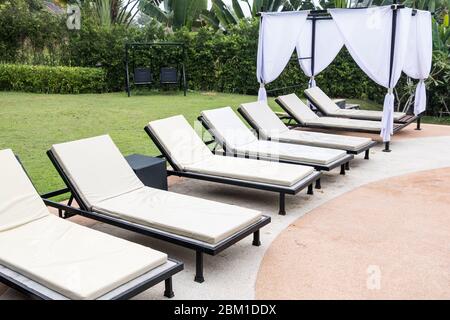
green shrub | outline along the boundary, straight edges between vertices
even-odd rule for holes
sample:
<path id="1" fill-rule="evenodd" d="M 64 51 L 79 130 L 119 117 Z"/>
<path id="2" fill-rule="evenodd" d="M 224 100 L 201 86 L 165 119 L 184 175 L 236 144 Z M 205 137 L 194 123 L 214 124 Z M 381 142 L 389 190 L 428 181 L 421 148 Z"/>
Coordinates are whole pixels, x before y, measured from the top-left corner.
<path id="1" fill-rule="evenodd" d="M 74 93 L 99 93 L 106 91 L 106 85 L 105 81 L 106 77 L 104 70 L 97 68 L 64 67 L 37 66 L 6 64 L 0 64 L 0 90 L 20 91 L 42 93 L 59 93 L 63 94 Z"/>
<path id="2" fill-rule="evenodd" d="M 256 62 L 259 22 L 255 19 L 249 23 L 241 22 L 228 28 L 225 33 L 206 27 L 201 28 L 195 33 L 183 28 L 169 35 L 155 22 L 149 22 L 143 27 L 117 25 L 110 27 L 102 26 L 89 12 L 87 4 L 83 9 L 81 30 L 67 30 L 63 17 L 52 15 L 42 10 L 32 10 L 25 5 L 29 0 L 6 1 L 4 5 L 0 0 L 0 61 L 8 63 L 58 65 L 95 68 L 94 74 L 50 71 L 43 72 L 41 81 L 35 71 L 20 70 L 21 76 L 15 76 L 18 70 L 9 75 L 1 66 L 0 90 L 22 90 L 38 92 L 94 92 L 123 90 L 125 82 L 124 53 L 125 44 L 131 42 L 180 41 L 186 44 L 186 68 L 189 88 L 194 90 L 215 91 L 256 95 L 259 87 L 256 77 Z M 376 84 L 357 66 L 346 49 L 343 49 L 332 64 L 316 78 L 317 84 L 332 96 L 337 97 L 370 99 L 381 104 L 387 89 Z M 432 77 L 428 80 L 429 114 L 436 114 L 445 102 L 449 106 L 450 66 L 448 53 L 434 54 Z M 154 48 L 134 53 L 135 66 L 150 67 L 155 75 L 154 87 L 158 87 L 159 66 L 176 66 L 178 52 L 169 48 Z M 300 69 L 297 62 L 292 61 L 278 79 L 266 87 L 269 89 L 300 84 L 299 88 L 273 92 L 274 95 L 295 91 L 301 96 L 309 81 Z M 414 87 L 403 76 L 396 87 L 399 96 L 407 96 Z M 78 80 L 82 77 L 103 79 L 90 81 Z M 55 73 L 55 79 L 48 78 Z M 98 70 L 99 65 L 104 72 Z"/>
<path id="3" fill-rule="evenodd" d="M 54 65 L 60 63 L 62 41 L 68 31 L 65 25 L 65 16 L 53 14 L 43 9 L 42 1 L 36 0 L 4 0 L 0 2 L 0 62 L 7 63 L 42 64 Z"/>

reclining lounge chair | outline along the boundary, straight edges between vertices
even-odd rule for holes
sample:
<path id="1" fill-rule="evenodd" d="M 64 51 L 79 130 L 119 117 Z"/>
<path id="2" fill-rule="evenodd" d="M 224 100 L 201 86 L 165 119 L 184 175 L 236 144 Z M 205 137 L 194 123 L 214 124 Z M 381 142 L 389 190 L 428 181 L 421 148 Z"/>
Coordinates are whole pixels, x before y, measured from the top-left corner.
<path id="1" fill-rule="evenodd" d="M 369 150 L 377 143 L 371 139 L 367 138 L 346 136 L 306 131 L 294 130 L 289 129 L 283 122 L 271 109 L 265 102 L 254 102 L 250 103 L 242 104 L 238 110 L 243 117 L 258 134 L 263 139 L 288 143 L 335 149 L 344 150 L 349 154 L 359 154 L 365 151 L 365 159 L 369 159 Z"/>
<path id="2" fill-rule="evenodd" d="M 290 95 L 280 96 L 275 100 L 300 126 L 308 128 L 313 128 L 335 130 L 339 130 L 371 133 L 378 134 L 381 132 L 382 125 L 380 121 L 358 120 L 354 119 L 331 117 L 320 117 L 316 114 L 294 94 L 288 94 Z M 394 124 L 393 130 L 395 134 L 408 125 L 409 124 Z"/>
<path id="3" fill-rule="evenodd" d="M 199 119 L 207 130 L 222 147 L 227 155 L 242 157 L 248 157 L 271 161 L 275 160 L 284 163 L 298 164 L 311 166 L 320 171 L 329 171 L 337 167 L 341 167 L 341 174 L 345 174 L 345 167 L 354 158 L 353 155 L 349 155 L 344 151 L 326 148 L 322 148 L 282 143 L 271 141 L 259 140 L 252 132 L 239 118 L 230 107 L 226 107 L 202 112 Z"/>
<path id="4" fill-rule="evenodd" d="M 90 229 L 59 218 L 50 213 L 19 162 L 10 149 L 0 151 L 0 282 L 38 299 L 56 300 L 79 299 L 127 299 L 165 280 L 166 285 L 165 296 L 173 297 L 171 276 L 183 269 L 182 263 L 169 259 L 164 253 Z"/>
<path id="5" fill-rule="evenodd" d="M 382 111 L 365 110 L 354 110 L 342 109 L 338 106 L 318 87 L 314 87 L 304 90 L 305 94 L 308 99 L 324 116 L 329 117 L 336 117 L 354 119 L 362 120 L 366 120 L 381 121 L 383 113 Z M 418 122 L 420 118 L 413 115 L 400 112 L 394 112 L 394 122 L 402 124 L 409 124 L 417 120 Z"/>
<path id="6" fill-rule="evenodd" d="M 209 181 L 275 192 L 280 194 L 279 214 L 285 215 L 285 194 L 295 194 L 307 187 L 309 195 L 313 193 L 313 183 L 319 179 L 322 173 L 315 171 L 312 167 L 257 160 L 221 156 L 213 154 L 182 115 L 150 122 L 144 129 L 171 166 L 173 170 L 168 170 L 168 174 L 177 176 Z"/>
<path id="7" fill-rule="evenodd" d="M 253 245 L 260 246 L 260 228 L 270 223 L 270 217 L 263 216 L 257 211 L 165 191 L 144 186 L 135 174 L 109 136 L 108 135 L 55 145 L 48 152 L 49 157 L 82 210 L 72 210 L 69 214 L 77 214 L 179 245 L 196 251 L 196 272 L 195 281 L 203 283 L 203 253 L 215 255 L 242 239 L 252 234 L 254 235 Z"/>

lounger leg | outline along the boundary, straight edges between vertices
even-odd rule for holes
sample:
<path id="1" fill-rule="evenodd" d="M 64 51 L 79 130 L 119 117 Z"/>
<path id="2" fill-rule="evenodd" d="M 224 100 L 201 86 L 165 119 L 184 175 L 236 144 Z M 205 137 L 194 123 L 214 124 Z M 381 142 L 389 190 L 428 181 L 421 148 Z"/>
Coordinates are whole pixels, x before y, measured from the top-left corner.
<path id="1" fill-rule="evenodd" d="M 253 241 L 252 245 L 255 246 L 259 246 L 261 245 L 260 236 L 260 230 L 256 230 L 258 231 L 254 232 L 253 237 Z"/>
<path id="2" fill-rule="evenodd" d="M 346 164 L 342 164 L 341 167 L 340 175 L 341 173 L 341 175 L 345 175 L 346 174 L 345 170 Z"/>
<path id="3" fill-rule="evenodd" d="M 417 126 L 415 130 L 421 130 L 421 119 L 422 118 L 418 117 L 417 122 Z"/>
<path id="4" fill-rule="evenodd" d="M 73 194 L 71 194 L 71 195 L 68 202 L 68 206 L 71 206 L 73 202 L 74 198 Z"/>
<path id="5" fill-rule="evenodd" d="M 345 166 L 346 171 L 347 170 L 350 170 L 350 162 L 347 162 Z"/>
<path id="6" fill-rule="evenodd" d="M 280 193 L 279 208 L 279 215 L 286 215 L 285 206 L 285 195 L 284 193 Z"/>
<path id="7" fill-rule="evenodd" d="M 369 148 L 368 150 L 365 151 L 365 155 L 364 159 L 367 160 L 369 160 L 370 152 Z"/>
<path id="8" fill-rule="evenodd" d="M 174 296 L 174 294 L 172 284 L 172 277 L 171 277 L 165 280 L 165 287 L 164 296 L 168 298 L 173 298 Z"/>
<path id="9" fill-rule="evenodd" d="M 308 191 L 307 194 L 309 195 L 313 195 L 314 194 L 313 185 L 314 184 L 310 184 L 308 187 Z"/>
<path id="10" fill-rule="evenodd" d="M 203 253 L 199 251 L 196 251 L 196 273 L 194 281 L 199 283 L 203 283 L 204 282 L 203 269 Z"/>
<path id="11" fill-rule="evenodd" d="M 383 149 L 383 152 L 391 152 L 390 147 L 390 142 L 385 142 L 385 149 Z"/>
<path id="12" fill-rule="evenodd" d="M 321 189 L 321 180 L 319 179 L 316 180 L 315 188 L 317 189 Z"/>

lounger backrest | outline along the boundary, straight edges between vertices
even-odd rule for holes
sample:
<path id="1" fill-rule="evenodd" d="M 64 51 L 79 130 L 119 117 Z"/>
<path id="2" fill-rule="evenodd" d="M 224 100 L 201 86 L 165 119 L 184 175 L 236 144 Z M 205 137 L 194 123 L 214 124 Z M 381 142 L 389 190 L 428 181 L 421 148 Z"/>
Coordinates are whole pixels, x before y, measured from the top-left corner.
<path id="1" fill-rule="evenodd" d="M 21 165 L 13 153 L 10 149 L 0 150 L 0 232 L 12 229 L 48 215 L 49 212 Z"/>
<path id="2" fill-rule="evenodd" d="M 82 199 L 90 209 L 93 205 L 107 199 L 121 195 L 143 187 L 142 183 L 133 171 L 112 140 L 108 135 L 105 135 L 96 137 L 54 145 L 51 149 L 56 159 Z"/>
<path id="3" fill-rule="evenodd" d="M 186 166 L 200 161 L 212 156 L 213 154 L 183 116 L 179 115 L 172 117 L 150 122 L 148 127 L 153 134 L 164 149 L 164 151 L 179 168 L 182 169 Z"/>
<path id="4" fill-rule="evenodd" d="M 224 143 L 229 147 L 233 148 L 249 144 L 257 140 L 256 136 L 252 132 L 241 120 L 233 110 L 229 106 L 224 108 L 221 108 L 212 110 L 204 111 L 201 114 L 204 120 L 212 131 L 213 135 L 222 143 Z"/>
<path id="5" fill-rule="evenodd" d="M 241 105 L 240 108 L 241 110 L 257 129 L 260 134 L 265 138 L 270 138 L 270 133 L 288 132 L 289 128 L 285 125 L 265 102 L 259 101 L 258 102 L 246 103 Z"/>
<path id="6" fill-rule="evenodd" d="M 317 115 L 305 104 L 301 100 L 296 94 L 288 94 L 290 95 L 279 96 L 278 101 L 282 104 L 283 108 L 294 117 L 297 122 L 301 123 L 305 123 L 309 120 L 316 120 L 320 117 Z"/>
<path id="7" fill-rule="evenodd" d="M 326 114 L 331 114 L 335 113 L 341 109 L 323 92 L 318 86 L 307 89 L 304 91 L 309 100 L 320 110 L 324 112 Z"/>

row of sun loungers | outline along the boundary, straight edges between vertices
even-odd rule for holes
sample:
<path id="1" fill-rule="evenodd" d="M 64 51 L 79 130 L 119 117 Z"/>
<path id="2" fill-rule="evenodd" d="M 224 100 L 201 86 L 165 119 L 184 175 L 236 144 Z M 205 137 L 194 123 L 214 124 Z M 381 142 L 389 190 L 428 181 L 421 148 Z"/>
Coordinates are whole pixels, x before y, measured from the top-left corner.
<path id="1" fill-rule="evenodd" d="M 128 299 L 161 282 L 165 282 L 164 296 L 173 297 L 172 276 L 183 270 L 183 263 L 170 258 L 164 253 L 90 229 L 57 217 L 49 212 L 48 207 L 58 208 L 61 218 L 79 215 L 181 246 L 195 251 L 196 261 L 195 282 L 204 282 L 203 254 L 215 255 L 248 236 L 253 235 L 253 246 L 260 246 L 260 229 L 270 223 L 271 218 L 258 211 L 147 187 L 138 178 L 109 136 L 105 135 L 81 140 L 53 145 L 47 154 L 66 185 L 65 189 L 40 197 L 20 163 L 11 150 L 0 150 L 0 281 L 23 292 L 42 299 Z M 376 144 L 371 139 L 305 131 L 293 130 L 285 125 L 265 102 L 242 104 L 238 111 L 257 133 L 253 133 L 229 107 L 203 111 L 199 119 L 215 140 L 220 149 L 211 150 L 182 115 L 150 122 L 144 129 L 170 164 L 168 174 L 194 179 L 279 193 L 279 213 L 285 215 L 285 194 L 294 195 L 305 189 L 312 195 L 314 183 L 319 189 L 322 172 L 340 168 L 343 175 L 354 156 L 364 152 L 369 159 L 369 150 Z M 373 132 L 381 130 L 379 122 L 375 121 L 322 117 L 318 117 L 295 94 L 277 98 L 278 103 L 303 126 L 362 129 Z M 72 197 L 68 205 L 55 202 L 50 198 L 67 193 Z M 405 119 L 403 115 L 397 115 L 398 121 Z M 79 207 L 71 206 L 73 198 Z"/>
<path id="2" fill-rule="evenodd" d="M 317 107 L 325 116 L 319 116 L 308 107 L 296 94 L 292 94 L 281 96 L 275 99 L 278 105 L 287 113 L 290 118 L 295 120 L 300 127 L 319 129 L 352 131 L 379 134 L 382 128 L 381 118 L 382 114 L 378 111 L 348 110 L 340 109 L 328 96 L 329 102 L 324 96 L 325 95 L 318 87 L 304 91 L 311 96 L 312 104 Z M 407 115 L 403 113 L 395 113 L 394 118 L 395 121 L 393 129 L 394 134 L 398 132 L 413 122 L 417 121 L 417 127 L 420 128 L 420 118 L 412 115 Z M 333 110 L 332 104 L 338 109 L 343 111 Z M 321 95 L 312 95 L 320 91 Z"/>

